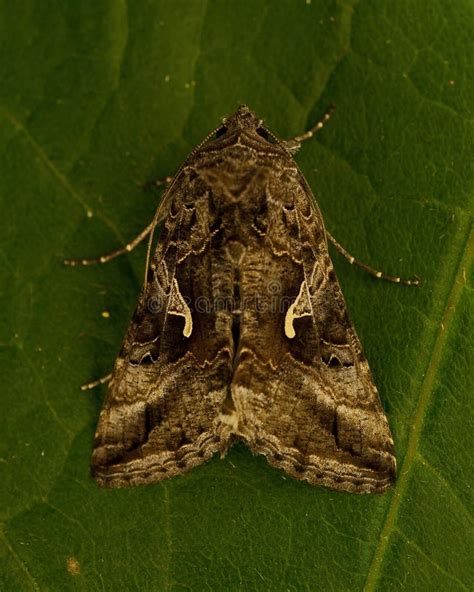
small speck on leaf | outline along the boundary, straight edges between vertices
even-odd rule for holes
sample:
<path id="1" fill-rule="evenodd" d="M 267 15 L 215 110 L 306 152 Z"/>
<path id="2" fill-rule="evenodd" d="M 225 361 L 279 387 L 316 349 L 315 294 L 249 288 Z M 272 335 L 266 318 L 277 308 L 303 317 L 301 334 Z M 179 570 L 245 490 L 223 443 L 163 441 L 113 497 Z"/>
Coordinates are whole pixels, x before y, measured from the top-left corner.
<path id="1" fill-rule="evenodd" d="M 69 557 L 67 560 L 67 568 L 70 574 L 74 576 L 80 575 L 81 571 L 81 567 L 79 562 L 78 561 L 75 557 Z"/>

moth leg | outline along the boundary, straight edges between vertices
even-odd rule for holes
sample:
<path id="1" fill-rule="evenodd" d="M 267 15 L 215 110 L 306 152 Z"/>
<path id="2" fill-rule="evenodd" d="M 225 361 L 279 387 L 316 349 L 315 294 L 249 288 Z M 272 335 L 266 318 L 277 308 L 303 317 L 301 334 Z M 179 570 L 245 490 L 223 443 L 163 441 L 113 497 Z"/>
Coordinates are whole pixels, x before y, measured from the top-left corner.
<path id="1" fill-rule="evenodd" d="M 308 130 L 302 134 L 293 137 L 282 142 L 291 153 L 295 153 L 300 147 L 301 143 L 313 137 L 317 132 L 321 130 L 330 118 L 335 109 L 335 105 L 330 105 L 329 107 L 319 121 Z"/>
<path id="2" fill-rule="evenodd" d="M 168 176 L 167 176 L 163 179 L 157 179 L 153 181 L 154 185 L 158 187 L 165 186 L 167 186 L 172 182 L 173 178 L 174 177 Z"/>
<path id="3" fill-rule="evenodd" d="M 87 266 L 97 264 L 105 263 L 123 254 L 130 252 L 148 236 L 153 234 L 154 228 L 166 218 L 166 209 L 168 201 L 166 198 L 166 191 L 165 193 L 165 198 L 163 198 L 158 207 L 152 222 L 136 237 L 128 244 L 105 255 L 96 258 L 86 259 L 67 259 L 62 262 L 68 266 Z M 163 180 L 157 180 L 153 183 L 157 185 L 162 184 L 169 186 L 173 179 L 172 177 L 167 177 Z M 147 256 L 147 262 L 148 264 L 149 253 Z"/>
<path id="4" fill-rule="evenodd" d="M 99 379 L 83 385 L 80 387 L 82 391 L 90 390 L 100 385 L 107 383 L 111 380 L 112 376 L 112 373 L 109 374 Z"/>
<path id="5" fill-rule="evenodd" d="M 141 242 L 149 235 L 156 221 L 151 222 L 144 230 L 128 244 L 107 254 L 97 258 L 85 259 L 66 259 L 63 263 L 68 266 L 87 266 L 97 264 L 105 263 L 125 253 L 131 252 Z"/>
<path id="6" fill-rule="evenodd" d="M 420 279 L 416 276 L 409 279 L 405 279 L 398 276 L 393 276 L 377 270 L 358 260 L 342 247 L 331 234 L 326 231 L 327 237 L 337 250 L 349 263 L 357 266 L 376 278 L 385 280 L 391 282 L 405 285 L 416 286 L 420 284 Z"/>
<path id="7" fill-rule="evenodd" d="M 323 128 L 332 115 L 335 109 L 335 105 L 330 105 L 329 107 L 320 119 L 320 120 L 307 131 L 300 135 L 295 136 L 288 141 L 292 142 L 296 142 L 301 143 L 311 138 L 319 131 Z"/>
<path id="8" fill-rule="evenodd" d="M 160 179 L 156 179 L 146 182 L 143 187 L 146 191 L 147 190 L 158 187 L 159 188 L 164 186 L 166 187 L 170 185 L 173 180 L 173 177 L 169 176 L 164 177 L 166 178 Z"/>

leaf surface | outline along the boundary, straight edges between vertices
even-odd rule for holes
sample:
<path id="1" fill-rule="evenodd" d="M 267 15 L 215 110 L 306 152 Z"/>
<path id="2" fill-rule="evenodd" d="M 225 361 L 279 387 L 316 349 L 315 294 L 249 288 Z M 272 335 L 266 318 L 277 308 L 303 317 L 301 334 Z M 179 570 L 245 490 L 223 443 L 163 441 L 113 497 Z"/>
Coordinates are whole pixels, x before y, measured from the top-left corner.
<path id="1" fill-rule="evenodd" d="M 2 399 L 0 457 L 1 484 L 0 579 L 2 590 L 313 590 L 467 590 L 473 587 L 472 469 L 473 315 L 473 70 L 474 8 L 472 2 L 283 0 L 94 2 L 90 0 L 46 3 L 26 0 L 20 3 L 1 2 L 0 43 L 0 363 Z M 101 491 L 88 476 L 93 435 L 104 390 L 81 393 L 77 386 L 109 372 L 138 296 L 143 272 L 144 248 L 101 268 L 65 269 L 60 263 L 65 257 L 102 255 L 136 235 L 152 218 L 160 194 L 141 190 L 147 180 L 173 174 L 193 147 L 242 101 L 251 106 L 281 138 L 303 132 L 334 102 L 338 109 L 328 125 L 296 157 L 318 200 L 330 232 L 354 255 L 385 272 L 423 277 L 423 288 L 411 289 L 378 282 L 333 256 L 353 321 L 364 346 L 394 434 L 400 475 L 393 491 L 378 497 L 338 493 L 291 480 L 241 446 L 184 476 L 155 486 L 124 490 Z"/>

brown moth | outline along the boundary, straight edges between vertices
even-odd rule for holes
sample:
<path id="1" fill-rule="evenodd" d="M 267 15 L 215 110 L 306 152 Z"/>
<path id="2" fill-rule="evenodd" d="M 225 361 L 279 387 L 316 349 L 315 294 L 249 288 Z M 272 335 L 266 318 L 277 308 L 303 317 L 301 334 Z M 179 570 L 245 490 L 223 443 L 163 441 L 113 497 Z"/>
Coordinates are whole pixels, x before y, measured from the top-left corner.
<path id="1" fill-rule="evenodd" d="M 92 475 L 101 486 L 118 487 L 151 483 L 180 474 L 210 459 L 216 452 L 225 453 L 235 440 L 243 440 L 252 452 L 265 455 L 270 464 L 312 484 L 358 493 L 383 492 L 395 481 L 396 467 L 392 437 L 368 365 L 351 322 L 328 251 L 327 234 L 311 189 L 292 157 L 297 143 L 279 141 L 246 106 L 241 107 L 191 153 L 167 190 L 154 222 L 138 237 L 133 246 L 164 219 L 164 227 L 148 265 L 145 286 L 116 362 L 98 424 L 92 458 Z"/>

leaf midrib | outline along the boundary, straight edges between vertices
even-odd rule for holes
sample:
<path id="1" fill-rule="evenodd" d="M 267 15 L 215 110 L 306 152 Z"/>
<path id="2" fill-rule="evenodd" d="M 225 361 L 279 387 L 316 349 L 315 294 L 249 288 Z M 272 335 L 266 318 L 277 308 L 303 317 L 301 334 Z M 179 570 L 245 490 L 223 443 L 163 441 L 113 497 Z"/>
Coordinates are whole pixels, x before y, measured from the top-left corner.
<path id="1" fill-rule="evenodd" d="M 376 588 L 382 569 L 384 557 L 388 547 L 391 535 L 396 527 L 398 512 L 408 484 L 417 451 L 422 430 L 424 417 L 432 395 L 435 381 L 449 335 L 449 328 L 455 315 L 463 289 L 466 284 L 465 274 L 474 259 L 474 231 L 470 222 L 462 234 L 467 237 L 464 241 L 464 246 L 461 252 L 461 256 L 452 287 L 448 295 L 420 391 L 417 405 L 413 417 L 413 426 L 408 440 L 407 449 L 400 471 L 400 476 L 391 500 L 373 557 L 369 567 L 364 587 L 364 592 L 373 592 Z"/>

